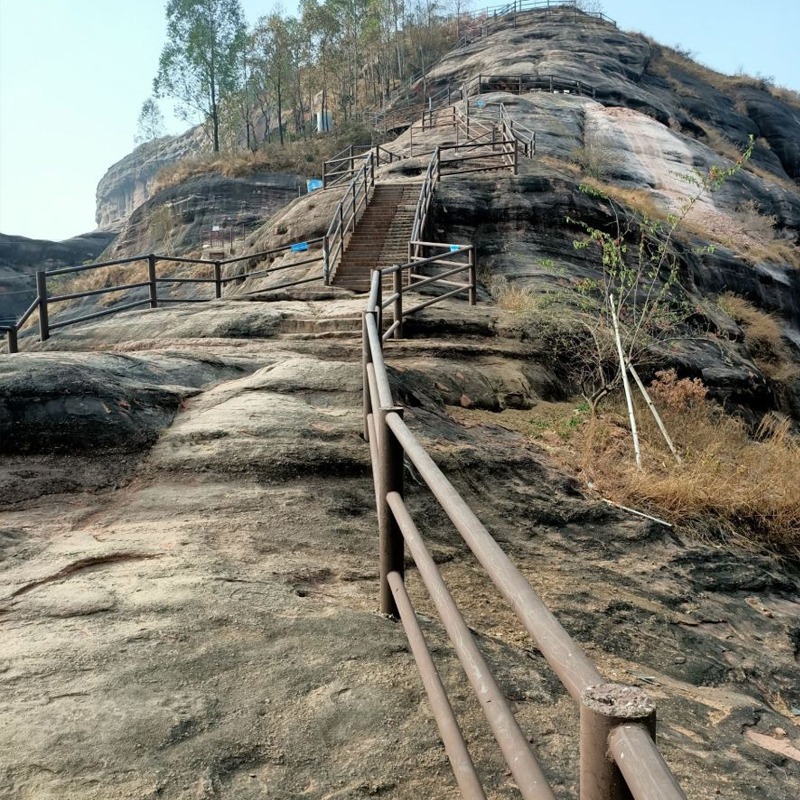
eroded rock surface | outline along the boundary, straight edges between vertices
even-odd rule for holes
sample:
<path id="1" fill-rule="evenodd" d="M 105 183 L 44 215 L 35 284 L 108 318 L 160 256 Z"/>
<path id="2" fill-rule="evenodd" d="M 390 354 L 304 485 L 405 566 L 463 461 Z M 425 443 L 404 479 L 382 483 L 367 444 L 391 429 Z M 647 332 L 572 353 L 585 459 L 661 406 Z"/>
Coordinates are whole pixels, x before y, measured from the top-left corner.
<path id="1" fill-rule="evenodd" d="M 25 368 L 2 373 L 3 399 L 24 396 L 49 369 L 67 389 L 78 378 L 95 423 L 84 428 L 89 454 L 21 454 L 2 460 L 0 721 L 1 787 L 9 798 L 133 798 L 456 797 L 452 778 L 401 628 L 376 613 L 377 541 L 367 447 L 361 438 L 360 343 L 354 330 L 311 331 L 319 311 L 350 324 L 358 299 L 340 304 L 227 302 L 167 311 L 134 312 L 63 332 L 60 346 L 82 347 L 83 353 L 42 351 L 7 360 Z M 642 686 L 658 700 L 662 751 L 692 798 L 779 799 L 800 782 L 800 765 L 790 755 L 800 735 L 796 681 L 800 577 L 795 567 L 702 545 L 599 503 L 547 466 L 544 454 L 503 426 L 503 411 L 559 397 L 558 381 L 534 360 L 533 346 L 502 334 L 509 324 L 498 311 L 451 302 L 418 318 L 411 338 L 386 348 L 393 384 L 412 428 L 521 569 L 608 679 Z M 561 798 L 577 796 L 577 713 L 570 699 L 492 589 L 484 584 L 462 542 L 411 470 L 407 473 L 409 502 L 433 553 Z M 408 581 L 427 636 L 492 798 L 517 796 L 411 565 Z M 102 425 L 102 403 L 159 405 L 158 397 L 169 397 L 170 412 L 150 421 L 162 433 L 149 449 L 127 425 Z M 31 417 L 26 430 L 50 437 L 56 422 Z M 472 409 L 496 409 L 496 425 L 469 416 Z M 98 481 L 87 460 L 118 465 Z M 462 320 L 445 339 L 433 338 L 447 320 Z M 93 351 L 103 337 L 115 352 Z M 238 327 L 219 332 L 238 313 Z"/>

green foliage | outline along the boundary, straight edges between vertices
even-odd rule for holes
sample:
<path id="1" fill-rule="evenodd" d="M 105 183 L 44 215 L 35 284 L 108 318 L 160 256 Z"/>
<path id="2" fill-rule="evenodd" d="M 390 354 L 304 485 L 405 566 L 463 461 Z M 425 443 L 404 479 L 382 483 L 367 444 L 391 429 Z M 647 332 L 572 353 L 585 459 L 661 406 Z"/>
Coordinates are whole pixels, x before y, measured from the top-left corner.
<path id="1" fill-rule="evenodd" d="M 574 249 L 597 258 L 601 268 L 599 279 L 586 279 L 578 286 L 585 303 L 582 321 L 593 342 L 593 355 L 581 361 L 580 381 L 585 395 L 594 406 L 614 389 L 622 377 L 613 331 L 615 318 L 618 325 L 625 361 L 637 366 L 655 341 L 670 338 L 680 321 L 687 316 L 686 301 L 680 299 L 679 275 L 680 257 L 674 246 L 675 234 L 690 212 L 705 194 L 718 190 L 728 179 L 739 171 L 752 154 L 754 143 L 752 136 L 748 148 L 729 166 L 712 165 L 705 173 L 687 177 L 687 182 L 695 188 L 682 206 L 664 219 L 656 219 L 645 213 L 629 213 L 595 186 L 583 185 L 580 190 L 588 195 L 609 202 L 613 219 L 609 229 L 601 229 L 570 217 L 566 220 L 582 229 L 586 237 L 573 241 Z M 593 300 L 597 309 L 594 315 L 589 310 Z"/>
<path id="2" fill-rule="evenodd" d="M 164 136 L 165 132 L 163 116 L 155 99 L 151 97 L 143 102 L 137 122 L 137 132 L 134 138 L 135 144 L 140 144 Z"/>
<path id="3" fill-rule="evenodd" d="M 240 79 L 239 67 L 246 42 L 246 28 L 239 0 L 169 0 L 166 8 L 167 26 L 167 40 L 160 57 L 158 73 L 154 81 L 154 92 L 158 98 L 169 94 L 180 102 L 179 110 L 187 119 L 199 113 L 211 124 L 213 151 L 219 151 L 220 106 L 238 87 Z"/>

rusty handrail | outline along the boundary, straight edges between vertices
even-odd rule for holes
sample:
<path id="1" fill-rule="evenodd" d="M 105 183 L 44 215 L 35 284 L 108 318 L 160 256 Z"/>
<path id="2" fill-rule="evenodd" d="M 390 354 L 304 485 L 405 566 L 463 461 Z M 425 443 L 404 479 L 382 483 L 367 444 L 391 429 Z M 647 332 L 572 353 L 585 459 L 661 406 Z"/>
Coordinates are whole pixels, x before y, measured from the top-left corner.
<path id="1" fill-rule="evenodd" d="M 325 285 L 329 286 L 346 246 L 348 232 L 354 232 L 359 220 L 370 200 L 375 183 L 376 155 L 371 147 L 363 159 L 362 165 L 346 188 L 335 210 L 323 240 L 323 277 Z"/>
<path id="2" fill-rule="evenodd" d="M 408 548 L 475 691 L 524 799 L 541 800 L 554 796 L 515 720 L 508 718 L 506 701 L 479 652 L 430 555 L 403 499 L 404 459 L 409 460 L 523 625 L 580 709 L 580 764 L 581 800 L 618 800 L 623 786 L 634 800 L 687 800 L 655 745 L 655 705 L 636 688 L 604 683 L 602 676 L 553 615 L 409 429 L 393 397 L 385 365 L 380 321 L 383 308 L 401 301 L 404 291 L 400 275 L 416 263 L 434 263 L 450 255 L 449 249 L 436 256 L 374 272 L 363 323 L 364 433 L 369 445 L 374 476 L 380 536 L 381 612 L 401 619 L 411 641 L 411 649 L 434 708 L 434 716 L 463 797 L 482 798 L 482 789 L 474 785 L 474 770 L 439 677 L 404 588 L 404 543 Z M 394 292 L 383 302 L 382 283 L 387 274 L 393 275 Z M 402 318 L 396 318 L 389 330 L 396 336 L 402 332 Z"/>
<path id="3" fill-rule="evenodd" d="M 50 331 L 146 305 L 155 309 L 161 303 L 205 302 L 221 298 L 225 284 L 317 262 L 325 264 L 324 251 L 316 257 L 279 266 L 247 271 L 238 275 L 222 277 L 222 267 L 243 261 L 262 261 L 301 247 L 305 250 L 324 242 L 324 236 L 301 243 L 291 243 L 278 247 L 229 259 L 216 260 L 159 254 L 139 255 L 121 259 L 39 271 L 36 275 L 36 297 L 28 308 L 13 324 L 1 326 L 7 337 L 8 354 L 18 353 L 18 332 L 35 310 L 39 311 L 39 339 L 44 341 L 50 338 Z M 148 275 L 146 280 L 115 284 L 87 290 L 51 295 L 48 290 L 47 279 L 116 266 L 128 265 L 140 261 L 147 262 Z M 149 288 L 149 299 L 115 305 L 111 308 L 54 322 L 50 322 L 49 309 L 52 304 L 138 288 Z M 214 284 L 214 296 L 206 298 L 172 298 L 158 297 L 158 284 Z M 190 278 L 158 275 L 156 269 L 158 262 L 205 265 L 212 268 L 213 276 L 204 278 Z M 288 281 L 259 291 L 272 291 L 310 282 L 324 280 L 324 269 L 319 276 Z"/>

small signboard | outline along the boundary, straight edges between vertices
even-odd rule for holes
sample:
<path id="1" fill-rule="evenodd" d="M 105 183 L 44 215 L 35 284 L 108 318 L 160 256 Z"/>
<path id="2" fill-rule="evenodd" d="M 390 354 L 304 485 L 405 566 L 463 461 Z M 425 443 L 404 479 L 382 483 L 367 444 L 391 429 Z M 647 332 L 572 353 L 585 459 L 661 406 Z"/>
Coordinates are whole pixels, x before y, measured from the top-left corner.
<path id="1" fill-rule="evenodd" d="M 458 245 L 450 245 L 450 252 L 458 252 L 460 248 L 460 246 Z"/>
<path id="2" fill-rule="evenodd" d="M 320 179 L 307 179 L 307 192 L 311 192 L 323 188 L 323 181 Z"/>
<path id="3" fill-rule="evenodd" d="M 486 101 L 482 99 L 479 99 L 475 101 L 475 106 L 478 108 L 484 108 L 486 105 Z"/>
<path id="4" fill-rule="evenodd" d="M 300 242 L 291 245 L 290 248 L 292 252 L 300 252 L 307 251 L 309 248 L 308 242 Z"/>

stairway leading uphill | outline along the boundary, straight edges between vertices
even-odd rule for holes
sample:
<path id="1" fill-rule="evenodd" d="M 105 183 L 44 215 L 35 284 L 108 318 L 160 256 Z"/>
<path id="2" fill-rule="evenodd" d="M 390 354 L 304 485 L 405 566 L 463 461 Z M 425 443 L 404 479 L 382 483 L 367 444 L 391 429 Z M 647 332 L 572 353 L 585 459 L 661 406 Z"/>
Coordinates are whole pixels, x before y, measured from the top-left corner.
<path id="1" fill-rule="evenodd" d="M 416 207 L 421 185 L 414 183 L 393 184 L 385 183 L 374 186 L 374 193 L 349 242 L 333 277 L 333 285 L 365 293 L 369 290 L 371 269 L 406 263 L 408 259 L 408 245 L 411 235 Z"/>

